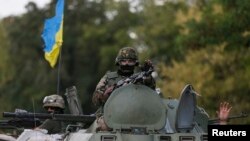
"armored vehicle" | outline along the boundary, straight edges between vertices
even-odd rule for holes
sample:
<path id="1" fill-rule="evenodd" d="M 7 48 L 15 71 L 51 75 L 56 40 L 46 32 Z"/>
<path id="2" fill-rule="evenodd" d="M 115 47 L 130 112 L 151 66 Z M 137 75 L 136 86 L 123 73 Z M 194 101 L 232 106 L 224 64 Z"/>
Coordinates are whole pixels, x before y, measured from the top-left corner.
<path id="1" fill-rule="evenodd" d="M 27 130 L 22 133 L 17 140 L 20 141 L 24 141 L 34 139 L 38 139 L 38 135 L 40 140 L 53 140 L 76 141 L 207 141 L 207 126 L 209 118 L 206 112 L 201 108 L 196 105 L 196 94 L 191 85 L 186 85 L 186 86 L 181 93 L 180 99 L 163 99 L 157 92 L 146 86 L 138 84 L 128 84 L 126 85 L 115 89 L 108 99 L 104 106 L 104 121 L 111 130 L 103 131 L 96 131 L 97 125 L 95 120 L 89 127 L 83 128 L 79 128 L 76 130 L 66 130 L 64 134 L 52 135 L 48 135 L 43 132 L 31 130 Z M 74 125 L 77 127 L 82 127 L 79 125 Z"/>
<path id="2" fill-rule="evenodd" d="M 182 92 L 179 100 L 173 99 L 164 99 L 155 91 L 144 85 L 129 84 L 115 90 L 111 95 L 105 104 L 104 109 L 104 120 L 110 129 L 109 131 L 100 131 L 96 132 L 96 121 L 89 128 L 80 130 L 76 132 L 70 133 L 65 137 L 65 141 L 103 141 L 207 141 L 207 131 L 208 115 L 204 110 L 196 105 L 196 94 L 191 85 L 187 85 Z"/>

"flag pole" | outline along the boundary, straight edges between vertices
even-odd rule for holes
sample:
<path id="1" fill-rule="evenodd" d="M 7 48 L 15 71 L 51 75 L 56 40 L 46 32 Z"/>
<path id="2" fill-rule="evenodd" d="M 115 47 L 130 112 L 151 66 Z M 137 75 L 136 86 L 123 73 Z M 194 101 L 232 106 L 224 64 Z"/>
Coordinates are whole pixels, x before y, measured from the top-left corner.
<path id="1" fill-rule="evenodd" d="M 60 77 L 61 79 L 60 75 L 61 69 L 61 65 L 62 51 L 62 45 L 59 51 L 59 57 L 58 68 L 57 81 L 57 94 L 60 95 Z"/>
<path id="2" fill-rule="evenodd" d="M 45 20 L 44 29 L 42 35 L 45 45 L 44 52 L 45 50 L 45 58 L 53 69 L 56 64 L 58 60 L 59 62 L 58 66 L 57 79 L 57 93 L 59 96 L 60 88 L 60 82 L 61 76 L 60 78 L 61 66 L 61 55 L 62 51 L 61 51 L 63 39 L 63 28 L 64 4 L 64 0 L 57 0 L 57 2 L 55 8 L 55 16 L 51 18 Z"/>

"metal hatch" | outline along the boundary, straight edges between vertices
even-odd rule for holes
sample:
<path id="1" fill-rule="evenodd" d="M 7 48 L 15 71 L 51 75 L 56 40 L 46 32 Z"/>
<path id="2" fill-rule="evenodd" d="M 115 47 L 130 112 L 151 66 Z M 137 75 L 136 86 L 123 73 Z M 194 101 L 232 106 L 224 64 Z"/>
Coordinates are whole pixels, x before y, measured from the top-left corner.
<path id="1" fill-rule="evenodd" d="M 129 84 L 119 88 L 114 91 L 109 98 L 106 103 L 104 107 L 104 119 L 108 126 L 114 130 L 131 129 L 135 128 L 142 129 L 146 129 L 147 131 L 152 130 L 158 130 L 163 128 L 165 124 L 166 120 L 166 109 L 162 102 L 161 98 L 159 96 L 155 91 L 148 87 L 143 85 Z"/>
<path id="2" fill-rule="evenodd" d="M 196 103 L 196 94 L 193 88 L 190 84 L 189 84 L 185 86 L 185 87 L 181 93 L 181 95 L 179 103 L 177 108 L 176 119 L 176 130 L 179 132 L 188 132 L 193 129 L 194 125 L 194 119 Z"/>

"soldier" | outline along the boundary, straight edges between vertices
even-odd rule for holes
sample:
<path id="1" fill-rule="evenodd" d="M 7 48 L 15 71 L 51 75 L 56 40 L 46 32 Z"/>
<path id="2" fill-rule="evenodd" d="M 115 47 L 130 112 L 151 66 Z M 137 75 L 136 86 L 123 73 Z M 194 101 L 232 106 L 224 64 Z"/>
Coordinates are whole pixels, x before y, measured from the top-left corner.
<path id="1" fill-rule="evenodd" d="M 93 95 L 92 100 L 93 104 L 97 106 L 103 106 L 110 95 L 114 89 L 115 86 L 118 81 L 127 78 L 131 76 L 135 73 L 135 68 L 140 65 L 139 64 L 137 51 L 134 48 L 130 47 L 125 47 L 121 49 L 120 50 L 115 60 L 115 65 L 118 66 L 118 70 L 113 72 L 107 72 L 101 79 L 97 85 Z M 108 128 L 105 123 L 103 119 L 102 112 L 102 108 L 100 108 L 97 113 L 97 122 L 98 126 L 97 130 L 108 130 Z M 139 82 L 155 90 L 155 81 L 153 77 L 152 77 L 150 73 L 148 76 L 144 77 L 142 82 Z M 148 71 L 149 69 L 153 69 L 153 66 L 151 61 L 149 60 L 145 60 L 144 64 L 140 67 L 141 71 Z"/>
<path id="2" fill-rule="evenodd" d="M 120 50 L 115 60 L 115 64 L 118 66 L 118 70 L 114 72 L 107 72 L 101 79 L 96 87 L 92 98 L 92 102 L 97 106 L 103 106 L 106 101 L 111 93 L 114 89 L 115 84 L 120 80 L 127 78 L 134 74 L 135 66 L 139 66 L 138 55 L 135 49 L 131 47 L 125 47 L 121 49 Z M 155 81 L 151 75 L 151 74 L 144 78 L 142 83 L 149 87 L 153 89 L 155 89 Z M 151 61 L 149 60 L 145 60 L 144 65 L 139 68 L 143 71 L 148 71 L 150 68 L 153 69 L 153 66 Z"/>
<path id="3" fill-rule="evenodd" d="M 48 113 L 53 114 L 62 114 L 64 113 L 65 105 L 64 100 L 60 95 L 52 94 L 54 95 L 46 96 L 43 100 L 43 106 L 47 111 Z M 50 119 L 46 119 L 40 126 L 36 128 L 36 130 L 41 129 L 46 129 L 48 132 L 48 134 L 54 134 L 62 132 L 62 127 L 63 129 L 62 123 L 61 121 L 57 121 Z"/>

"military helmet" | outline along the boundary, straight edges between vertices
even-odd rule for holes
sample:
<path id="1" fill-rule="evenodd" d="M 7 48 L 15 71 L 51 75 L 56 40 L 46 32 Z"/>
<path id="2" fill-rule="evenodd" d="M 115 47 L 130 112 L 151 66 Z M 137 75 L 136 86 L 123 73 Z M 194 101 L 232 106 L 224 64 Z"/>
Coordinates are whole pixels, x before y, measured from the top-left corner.
<path id="1" fill-rule="evenodd" d="M 118 65 L 119 65 L 119 61 L 125 59 L 131 59 L 135 61 L 137 66 L 139 64 L 138 61 L 138 56 L 137 52 L 134 48 L 130 47 L 125 47 L 121 49 L 120 49 L 115 61 L 115 64 Z"/>
<path id="2" fill-rule="evenodd" d="M 44 108 L 51 107 L 55 107 L 63 109 L 65 108 L 64 98 L 63 100 L 62 96 L 56 94 L 52 94 L 54 95 L 46 96 L 43 100 L 43 106 Z"/>

